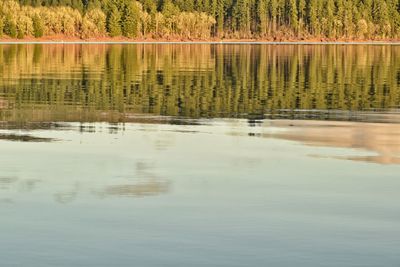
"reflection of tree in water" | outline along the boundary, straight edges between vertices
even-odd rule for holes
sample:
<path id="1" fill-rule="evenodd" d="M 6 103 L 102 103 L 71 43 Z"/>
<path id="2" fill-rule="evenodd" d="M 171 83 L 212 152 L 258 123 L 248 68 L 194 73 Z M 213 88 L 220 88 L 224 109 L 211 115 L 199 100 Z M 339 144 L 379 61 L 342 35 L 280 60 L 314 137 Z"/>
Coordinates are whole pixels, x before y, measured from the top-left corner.
<path id="1" fill-rule="evenodd" d="M 170 183 L 156 175 L 153 170 L 155 168 L 154 164 L 150 164 L 144 161 L 140 161 L 136 163 L 136 173 L 130 177 L 115 177 L 110 177 L 109 181 L 116 183 L 104 186 L 104 188 L 99 190 L 91 188 L 88 188 L 90 192 L 99 197 L 104 198 L 110 196 L 138 197 L 153 196 L 166 193 L 169 191 Z M 85 184 L 81 183 L 75 183 L 71 190 L 60 192 L 54 194 L 54 199 L 61 204 L 66 204 L 72 202 L 78 197 L 80 192 L 85 189 Z"/>
<path id="2" fill-rule="evenodd" d="M 106 187 L 104 191 L 101 194 L 112 196 L 122 196 L 139 197 L 157 195 L 168 192 L 169 188 L 169 184 L 168 182 L 153 180 L 146 182 L 141 182 L 134 184 L 117 185 L 113 185 Z"/>
<path id="3" fill-rule="evenodd" d="M 174 135 L 173 135 L 163 132 L 163 133 L 158 135 L 156 140 L 155 141 L 155 145 L 157 150 L 162 151 L 167 149 L 173 145 L 174 141 Z"/>
<path id="4" fill-rule="evenodd" d="M 73 201 L 77 198 L 78 194 L 79 191 L 81 190 L 80 185 L 77 181 L 72 187 L 72 189 L 71 190 L 57 193 L 54 194 L 54 198 L 58 203 L 65 204 L 69 203 Z"/>
<path id="5" fill-rule="evenodd" d="M 58 193 L 54 194 L 54 199 L 58 202 L 62 204 L 66 204 L 71 202 L 75 200 L 78 194 L 78 192 L 76 191 L 72 191 L 70 192 L 66 192 Z"/>
<path id="6" fill-rule="evenodd" d="M 15 202 L 10 198 L 0 198 L 0 204 L 12 204 Z"/>
<path id="7" fill-rule="evenodd" d="M 22 180 L 19 187 L 21 191 L 27 192 L 31 192 L 32 191 L 36 188 L 37 184 L 42 182 L 42 180 L 38 179 L 26 179 Z"/>
<path id="8" fill-rule="evenodd" d="M 400 46 L 273 46 L 167 45 L 163 46 L 149 45 L 124 46 L 120 45 L 49 45 L 41 47 L 40 54 L 35 53 L 35 46 L 0 46 L 0 96 L 0 117 L 9 121 L 98 121 L 123 122 L 127 120 L 126 114 L 140 114 L 144 113 L 192 118 L 207 117 L 246 117 L 252 114 L 268 114 L 269 119 L 281 114 L 292 116 L 293 110 L 351 110 L 386 109 L 400 106 L 399 74 L 400 68 Z"/>
<path id="9" fill-rule="evenodd" d="M 118 185 L 110 185 L 105 187 L 103 191 L 98 192 L 99 195 L 104 196 L 117 196 L 138 197 L 151 196 L 166 193 L 169 191 L 170 183 L 167 181 L 162 179 L 152 171 L 155 169 L 154 163 L 149 163 L 144 161 L 136 162 L 136 173 L 133 178 L 128 178 L 129 183 Z"/>
<path id="10" fill-rule="evenodd" d="M 17 188 L 21 191 L 28 192 L 32 191 L 35 187 L 42 180 L 29 178 L 23 179 L 18 178 L 20 177 L 14 176 L 2 176 L 4 177 L 0 177 L 0 189 L 7 189 L 12 185 L 16 185 L 16 189 Z"/>
<path id="11" fill-rule="evenodd" d="M 0 189 L 5 189 L 9 188 L 9 186 L 17 182 L 18 181 L 18 177 L 12 176 L 4 176 L 0 177 Z"/>
<path id="12" fill-rule="evenodd" d="M 17 134 L 4 134 L 0 133 L 0 140 L 14 141 L 23 142 L 50 142 L 55 141 L 55 140 L 51 138 L 47 138 L 37 137 L 31 135 Z"/>
<path id="13" fill-rule="evenodd" d="M 0 97 L 0 110 L 2 109 L 6 109 L 10 108 L 9 101 Z"/>
<path id="14" fill-rule="evenodd" d="M 37 179 L 28 178 L 22 179 L 20 177 L 16 176 L 0 176 L 0 190 L 4 190 L 4 192 L 9 191 L 16 191 L 24 193 L 32 192 L 36 187 L 37 184 L 41 182 L 41 180 Z M 12 204 L 15 202 L 14 201 L 13 197 L 6 197 L 3 193 L 0 199 L 0 204 Z"/>

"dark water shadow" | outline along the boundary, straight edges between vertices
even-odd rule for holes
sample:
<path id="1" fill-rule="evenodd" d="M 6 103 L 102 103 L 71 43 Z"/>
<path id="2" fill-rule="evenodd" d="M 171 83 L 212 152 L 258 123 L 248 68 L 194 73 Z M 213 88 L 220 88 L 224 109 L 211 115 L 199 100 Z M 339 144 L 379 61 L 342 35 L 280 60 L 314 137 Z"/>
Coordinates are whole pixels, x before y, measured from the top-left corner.
<path id="1" fill-rule="evenodd" d="M 37 137 L 30 135 L 26 135 L 8 134 L 0 134 L 0 140 L 14 141 L 17 142 L 51 142 L 56 141 L 56 139 L 50 138 Z"/>

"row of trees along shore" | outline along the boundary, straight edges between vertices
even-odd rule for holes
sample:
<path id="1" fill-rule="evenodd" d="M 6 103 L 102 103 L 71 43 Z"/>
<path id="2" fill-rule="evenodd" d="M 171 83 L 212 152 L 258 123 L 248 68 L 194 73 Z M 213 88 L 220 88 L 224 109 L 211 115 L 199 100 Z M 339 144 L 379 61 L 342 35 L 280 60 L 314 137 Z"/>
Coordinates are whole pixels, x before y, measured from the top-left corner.
<path id="1" fill-rule="evenodd" d="M 374 39 L 387 40 L 400 38 L 400 0 L 137 0 L 0 0 L 0 35 L 14 38 L 37 37 L 57 35 L 68 37 L 88 39 L 89 38 L 114 37 L 169 39 L 254 38 L 271 40 L 336 39 Z"/>

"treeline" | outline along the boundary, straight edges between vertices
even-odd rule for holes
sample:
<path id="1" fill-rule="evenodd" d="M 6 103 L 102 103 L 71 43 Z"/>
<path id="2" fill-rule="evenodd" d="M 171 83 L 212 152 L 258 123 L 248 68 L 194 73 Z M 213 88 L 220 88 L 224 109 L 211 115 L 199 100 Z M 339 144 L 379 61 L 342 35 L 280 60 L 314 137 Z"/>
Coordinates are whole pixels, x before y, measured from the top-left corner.
<path id="1" fill-rule="evenodd" d="M 131 38 L 187 38 L 205 39 L 210 37 L 227 38 L 261 38 L 275 40 L 324 38 L 335 39 L 387 39 L 400 37 L 400 0 L 394 0 L 137 0 L 18 0 L 0 0 L 0 32 L 12 37 L 36 36 L 63 34 L 69 36 L 86 38 L 108 36 L 123 36 Z"/>
<path id="2" fill-rule="evenodd" d="M 400 46 L 296 46 L 198 45 L 41 45 L 1 45 L 0 50 L 0 99 L 5 107 L 0 110 L 0 121 L 19 114 L 26 120 L 31 116 L 50 112 L 54 115 L 53 120 L 58 121 L 71 120 L 80 121 L 80 116 L 93 114 L 101 121 L 109 113 L 121 118 L 139 114 L 150 114 L 196 118 L 203 117 L 227 117 L 270 116 L 274 118 L 295 116 L 309 113 L 317 120 L 340 113 L 335 119 L 343 119 L 344 114 L 356 115 L 358 111 L 387 110 L 400 107 Z M 325 111 L 327 115 L 319 115 L 318 111 Z"/>
<path id="3" fill-rule="evenodd" d="M 90 7 L 83 9 L 83 4 L 79 0 L 72 3 L 68 2 L 56 4 L 52 1 L 48 3 L 39 1 L 34 3 L 34 7 L 30 5 L 21 5 L 13 0 L 0 0 L 0 35 L 4 34 L 12 38 L 39 37 L 53 35 L 64 35 L 68 37 L 90 38 L 111 36 L 112 37 L 124 36 L 130 38 L 144 37 L 161 38 L 177 37 L 186 38 L 209 38 L 211 34 L 211 29 L 215 22 L 214 18 L 203 12 L 180 12 L 173 4 L 164 6 L 162 12 L 148 13 L 140 2 L 129 0 L 119 0 L 89 5 Z"/>

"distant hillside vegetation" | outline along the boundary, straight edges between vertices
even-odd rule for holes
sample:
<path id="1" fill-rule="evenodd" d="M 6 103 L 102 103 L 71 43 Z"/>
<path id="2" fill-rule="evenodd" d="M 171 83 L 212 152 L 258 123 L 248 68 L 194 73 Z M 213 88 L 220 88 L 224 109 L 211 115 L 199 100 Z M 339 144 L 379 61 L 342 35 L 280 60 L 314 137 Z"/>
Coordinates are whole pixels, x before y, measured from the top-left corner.
<path id="1" fill-rule="evenodd" d="M 274 40 L 327 39 L 333 40 L 342 39 L 380 40 L 400 39 L 400 0 L 138 0 L 35 0 L 0 0 L 0 35 L 6 35 L 13 38 L 36 37 L 59 35 L 81 38 L 114 37 L 169 39 L 177 38 L 192 39 L 226 38 L 239 39 L 254 38 Z"/>

